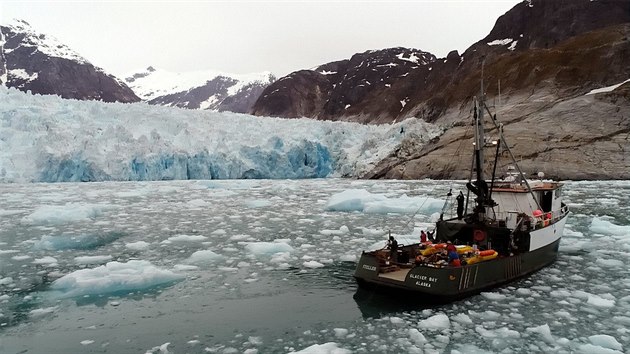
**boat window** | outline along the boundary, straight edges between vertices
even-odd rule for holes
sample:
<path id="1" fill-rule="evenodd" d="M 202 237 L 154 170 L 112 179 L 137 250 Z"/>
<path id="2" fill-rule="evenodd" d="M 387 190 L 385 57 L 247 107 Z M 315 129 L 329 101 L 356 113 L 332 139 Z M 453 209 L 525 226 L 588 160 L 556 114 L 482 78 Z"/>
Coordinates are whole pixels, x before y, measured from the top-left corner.
<path id="1" fill-rule="evenodd" d="M 551 211 L 552 209 L 553 196 L 553 192 L 549 190 L 545 191 L 542 191 L 541 194 L 540 205 L 542 209 L 542 211 L 547 212 Z"/>
<path id="2" fill-rule="evenodd" d="M 555 199 L 557 199 L 561 197 L 562 195 L 562 188 L 559 188 L 554 191 L 554 195 Z"/>

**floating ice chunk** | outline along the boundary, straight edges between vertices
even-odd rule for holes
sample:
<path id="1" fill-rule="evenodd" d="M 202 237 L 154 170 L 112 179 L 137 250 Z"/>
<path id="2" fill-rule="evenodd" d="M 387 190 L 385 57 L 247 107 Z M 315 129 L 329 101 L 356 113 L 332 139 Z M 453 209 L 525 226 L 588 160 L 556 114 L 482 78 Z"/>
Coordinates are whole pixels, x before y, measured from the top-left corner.
<path id="1" fill-rule="evenodd" d="M 488 311 L 480 312 L 470 311 L 469 313 L 473 316 L 481 319 L 487 321 L 497 320 L 497 319 L 501 318 L 501 314 L 495 311 L 490 310 L 486 310 Z"/>
<path id="2" fill-rule="evenodd" d="M 321 263 L 316 261 L 307 261 L 303 263 L 304 266 L 308 268 L 320 268 L 324 267 L 324 264 Z"/>
<path id="3" fill-rule="evenodd" d="M 105 265 L 90 269 L 84 269 L 75 271 L 56 280 L 51 285 L 51 289 L 59 291 L 62 297 L 72 297 L 93 294 L 97 294 L 123 292 L 150 288 L 158 285 L 182 280 L 184 276 L 165 269 L 158 268 L 148 261 L 140 260 L 132 260 L 126 263 L 116 262 L 110 262 Z"/>
<path id="4" fill-rule="evenodd" d="M 341 257 L 338 259 L 343 262 L 356 262 L 357 256 L 354 254 L 347 254 L 339 256 Z"/>
<path id="5" fill-rule="evenodd" d="M 366 213 L 378 214 L 397 213 L 414 213 L 421 211 L 428 213 L 433 213 L 440 210 L 444 204 L 443 200 L 427 197 L 410 197 L 403 195 L 398 198 L 389 198 L 384 195 L 378 194 L 373 194 L 363 189 L 350 189 L 333 195 L 328 202 L 325 209 L 329 211 L 362 211 Z"/>
<path id="6" fill-rule="evenodd" d="M 52 313 L 59 307 L 55 306 L 54 307 L 50 307 L 35 309 L 30 311 L 29 314 L 30 316 L 34 318 L 44 316 L 48 314 Z"/>
<path id="7" fill-rule="evenodd" d="M 175 242 L 198 242 L 206 240 L 207 238 L 206 236 L 198 235 L 176 235 L 178 236 L 173 236 L 164 241 L 162 241 L 162 243 Z"/>
<path id="8" fill-rule="evenodd" d="M 338 347 L 338 344 L 334 342 L 330 342 L 323 344 L 315 344 L 296 352 L 292 352 L 290 353 L 309 354 L 350 354 L 353 352 L 343 348 Z"/>
<path id="9" fill-rule="evenodd" d="M 498 301 L 506 299 L 506 297 L 505 295 L 494 292 L 482 292 L 481 295 L 482 296 L 487 299 L 490 300 L 494 301 Z"/>
<path id="10" fill-rule="evenodd" d="M 599 217 L 594 217 L 591 222 L 589 229 L 593 232 L 608 235 L 612 235 L 621 236 L 630 235 L 630 225 L 621 226 L 612 223 Z"/>
<path id="11" fill-rule="evenodd" d="M 18 255 L 11 257 L 11 259 L 16 261 L 20 261 L 28 259 L 32 258 L 30 257 L 32 256 L 24 255 Z"/>
<path id="12" fill-rule="evenodd" d="M 348 329 L 342 328 L 334 328 L 333 330 L 335 334 L 335 336 L 339 338 L 343 338 L 347 336 L 349 332 Z"/>
<path id="13" fill-rule="evenodd" d="M 497 352 L 495 351 L 490 351 L 482 349 L 472 344 L 455 344 L 456 349 L 451 350 L 450 354 L 468 354 L 472 353 L 477 354 L 494 354 Z"/>
<path id="14" fill-rule="evenodd" d="M 220 260 L 224 257 L 210 250 L 201 250 L 195 252 L 188 258 L 186 262 L 189 263 L 200 264 L 205 263 L 209 263 Z"/>
<path id="15" fill-rule="evenodd" d="M 565 289 L 557 289 L 559 290 L 554 290 L 549 293 L 551 295 L 549 296 L 561 298 L 563 299 L 568 298 L 571 296 L 571 292 Z"/>
<path id="16" fill-rule="evenodd" d="M 449 317 L 445 314 L 440 313 L 419 322 L 419 327 L 422 328 L 432 330 L 439 330 L 446 329 L 450 328 L 450 322 Z"/>
<path id="17" fill-rule="evenodd" d="M 257 255 L 271 255 L 277 253 L 289 253 L 294 251 L 293 247 L 284 242 L 252 242 L 246 244 L 245 249 L 250 253 Z"/>
<path id="18" fill-rule="evenodd" d="M 238 234 L 230 237 L 229 240 L 234 241 L 240 241 L 252 239 L 252 237 L 251 235 L 243 234 Z"/>
<path id="19" fill-rule="evenodd" d="M 422 345 L 427 342 L 427 341 L 424 335 L 418 330 L 414 328 L 412 328 L 408 330 L 408 332 L 409 336 L 412 342 L 413 342 L 417 345 Z"/>
<path id="20" fill-rule="evenodd" d="M 103 255 L 99 256 L 98 255 L 94 256 L 83 256 L 75 257 L 74 259 L 75 263 L 84 265 L 87 264 L 95 264 L 104 263 L 112 260 L 112 256 L 110 255 Z"/>
<path id="21" fill-rule="evenodd" d="M 590 294 L 588 296 L 587 304 L 593 305 L 593 306 L 601 308 L 611 308 L 615 306 L 615 299 L 607 299 L 596 295 Z"/>
<path id="22" fill-rule="evenodd" d="M 342 226 L 337 230 L 322 230 L 321 229 L 320 234 L 325 235 L 343 235 L 348 233 L 349 231 L 349 229 L 346 225 Z"/>
<path id="23" fill-rule="evenodd" d="M 588 337 L 589 341 L 594 345 L 614 350 L 621 351 L 623 350 L 623 346 L 616 339 L 616 338 L 609 335 L 593 335 Z"/>
<path id="24" fill-rule="evenodd" d="M 31 214 L 22 218 L 22 223 L 32 225 L 57 225 L 71 223 L 93 219 L 102 214 L 102 211 L 108 206 L 102 205 L 71 203 L 61 206 L 42 206 L 38 208 Z"/>
<path id="25" fill-rule="evenodd" d="M 503 327 L 498 329 L 492 330 L 487 329 L 480 325 L 475 327 L 475 331 L 484 337 L 489 339 L 500 338 L 504 339 L 511 338 L 520 338 L 520 333 L 516 331 Z"/>
<path id="26" fill-rule="evenodd" d="M 584 345 L 580 345 L 577 349 L 577 353 L 588 354 L 623 354 L 623 352 L 591 344 L 582 344 Z"/>
<path id="27" fill-rule="evenodd" d="M 135 251 L 141 251 L 147 249 L 150 245 L 150 244 L 144 241 L 138 241 L 136 242 L 130 243 L 126 243 L 125 246 L 128 249 Z"/>
<path id="28" fill-rule="evenodd" d="M 257 199 L 259 200 L 251 200 L 246 202 L 245 205 L 250 208 L 261 208 L 266 207 L 272 205 L 271 201 L 262 199 Z"/>
<path id="29" fill-rule="evenodd" d="M 57 262 L 58 262 L 56 258 L 50 256 L 46 256 L 44 257 L 35 259 L 32 263 L 35 264 L 48 265 L 57 264 Z"/>
<path id="30" fill-rule="evenodd" d="M 94 343 L 94 340 L 84 340 L 80 342 L 80 344 L 86 346 L 84 345 L 89 345 Z"/>
<path id="31" fill-rule="evenodd" d="M 154 347 L 151 349 L 146 351 L 145 354 L 165 354 L 172 353 L 168 351 L 168 346 L 170 345 L 170 341 L 159 346 Z"/>
<path id="32" fill-rule="evenodd" d="M 123 233 L 110 232 L 112 233 L 97 234 L 52 236 L 48 235 L 42 236 L 39 241 L 36 241 L 33 245 L 34 249 L 49 250 L 82 249 L 84 250 L 96 248 L 112 242 L 123 236 Z"/>
<path id="33" fill-rule="evenodd" d="M 191 271 L 199 269 L 199 266 L 180 264 L 178 264 L 174 266 L 174 269 L 178 271 Z"/>
<path id="34" fill-rule="evenodd" d="M 211 206 L 211 203 L 208 202 L 201 199 L 194 199 L 187 202 L 186 205 L 193 208 L 203 208 Z"/>
<path id="35" fill-rule="evenodd" d="M 625 263 L 621 260 L 615 259 L 597 259 L 596 262 L 599 265 L 609 268 L 620 268 L 625 267 Z"/>
<path id="36" fill-rule="evenodd" d="M 390 316 L 389 319 L 390 323 L 398 325 L 404 324 L 405 322 L 402 318 L 394 316 Z"/>
<path id="37" fill-rule="evenodd" d="M 0 278 L 0 285 L 8 285 L 13 283 L 13 278 L 11 277 L 3 277 L 5 278 Z"/>
<path id="38" fill-rule="evenodd" d="M 472 324 L 473 322 L 469 316 L 463 313 L 461 313 L 456 315 L 451 318 L 453 321 L 463 324 Z"/>
<path id="39" fill-rule="evenodd" d="M 217 268 L 218 270 L 226 272 L 238 272 L 239 269 L 234 267 L 230 267 L 222 266 Z"/>
<path id="40" fill-rule="evenodd" d="M 329 211 L 363 211 L 366 202 L 374 200 L 381 201 L 385 199 L 385 197 L 381 195 L 374 195 L 364 189 L 350 189 L 334 195 L 330 199 L 326 205 L 325 209 Z"/>
<path id="41" fill-rule="evenodd" d="M 548 324 L 545 324 L 540 326 L 527 328 L 526 329 L 527 332 L 538 333 L 545 342 L 553 346 L 556 342 L 551 333 L 551 332 L 550 328 Z"/>

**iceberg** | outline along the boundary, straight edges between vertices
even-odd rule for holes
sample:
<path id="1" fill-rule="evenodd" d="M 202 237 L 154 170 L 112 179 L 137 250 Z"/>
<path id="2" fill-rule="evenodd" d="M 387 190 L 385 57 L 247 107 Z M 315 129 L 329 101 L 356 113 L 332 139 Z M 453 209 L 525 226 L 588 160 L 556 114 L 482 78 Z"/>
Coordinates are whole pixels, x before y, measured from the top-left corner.
<path id="1" fill-rule="evenodd" d="M 59 291 L 62 297 L 76 297 L 86 295 L 97 295 L 108 293 L 126 292 L 147 289 L 158 285 L 175 282 L 184 279 L 185 276 L 175 273 L 169 270 L 158 268 L 148 261 L 140 260 L 131 260 L 125 263 L 115 261 L 109 262 L 105 265 L 90 269 L 83 269 L 75 271 L 56 280 L 51 285 L 51 289 Z"/>
<path id="2" fill-rule="evenodd" d="M 414 118 L 398 123 L 379 126 L 345 122 L 318 121 L 310 119 L 285 119 L 221 112 L 187 110 L 171 107 L 151 106 L 145 103 L 126 104 L 68 100 L 55 96 L 37 96 L 0 86 L 0 182 L 53 182 L 212 179 L 290 179 L 356 176 L 371 169 L 374 165 L 394 151 L 406 140 L 423 143 L 441 134 L 444 129 Z"/>
<path id="3" fill-rule="evenodd" d="M 430 214 L 440 211 L 444 203 L 444 200 L 428 197 L 410 197 L 403 195 L 397 198 L 389 198 L 385 195 L 381 194 L 373 194 L 364 189 L 349 189 L 331 196 L 325 208 L 328 211 L 357 211 L 372 214 L 402 213 L 413 214 L 421 211 Z"/>

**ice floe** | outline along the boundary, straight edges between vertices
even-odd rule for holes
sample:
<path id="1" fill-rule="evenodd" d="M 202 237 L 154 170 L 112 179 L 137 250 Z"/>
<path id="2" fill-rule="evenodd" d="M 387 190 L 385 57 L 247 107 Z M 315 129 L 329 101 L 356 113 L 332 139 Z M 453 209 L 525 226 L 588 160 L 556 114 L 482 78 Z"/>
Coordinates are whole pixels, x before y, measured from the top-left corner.
<path id="1" fill-rule="evenodd" d="M 67 297 L 73 297 L 94 294 L 103 294 L 146 289 L 157 285 L 170 283 L 184 279 L 184 276 L 165 269 L 159 268 L 148 261 L 138 260 L 131 260 L 125 263 L 114 261 L 95 268 L 78 270 L 64 276 L 54 281 L 51 285 L 51 289 L 58 291 L 60 296 Z"/>

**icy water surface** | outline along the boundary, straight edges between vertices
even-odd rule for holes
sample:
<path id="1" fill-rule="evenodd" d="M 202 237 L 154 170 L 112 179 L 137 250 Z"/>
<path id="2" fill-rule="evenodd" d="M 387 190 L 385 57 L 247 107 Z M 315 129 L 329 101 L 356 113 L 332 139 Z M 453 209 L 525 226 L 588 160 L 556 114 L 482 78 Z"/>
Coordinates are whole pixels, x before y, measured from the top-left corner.
<path id="1" fill-rule="evenodd" d="M 371 352 L 450 353 L 494 352 L 509 353 L 624 353 L 630 351 L 630 207 L 630 182 L 568 182 L 563 193 L 572 210 L 555 264 L 521 281 L 447 305 L 428 307 L 409 299 L 401 302 L 370 293 L 358 292 L 352 276 L 360 250 L 382 243 L 388 228 L 396 235 L 410 235 L 415 227 L 428 227 L 439 207 L 434 198 L 441 198 L 450 188 L 461 189 L 463 184 L 444 181 L 360 181 L 327 179 L 295 181 L 185 181 L 138 183 L 0 184 L 0 353 L 286 353 L 296 351 L 315 353 L 367 353 Z M 345 195 L 362 195 L 362 202 L 331 198 L 338 193 L 361 188 Z"/>

